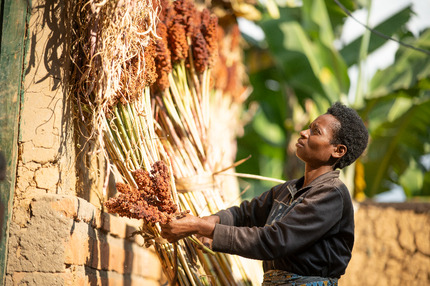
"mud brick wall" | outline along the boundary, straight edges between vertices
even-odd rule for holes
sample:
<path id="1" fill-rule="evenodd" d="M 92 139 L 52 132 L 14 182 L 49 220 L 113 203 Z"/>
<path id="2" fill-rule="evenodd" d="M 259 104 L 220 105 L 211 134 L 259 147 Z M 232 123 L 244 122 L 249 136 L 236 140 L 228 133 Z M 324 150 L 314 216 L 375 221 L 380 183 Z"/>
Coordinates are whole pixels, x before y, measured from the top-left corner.
<path id="1" fill-rule="evenodd" d="M 65 195 L 46 194 L 33 197 L 30 202 L 30 211 L 27 224 L 23 227 L 12 222 L 11 229 L 12 235 L 9 241 L 7 273 L 6 285 L 138 285 L 160 285 L 165 282 L 162 274 L 162 270 L 155 252 L 150 248 L 142 247 L 144 241 L 140 235 L 131 235 L 141 226 L 139 221 L 114 216 L 106 213 L 102 213 L 90 203 L 80 198 Z"/>
<path id="2" fill-rule="evenodd" d="M 409 203 L 387 204 L 368 204 L 360 204 L 355 215 L 356 231 L 356 240 L 351 261 L 344 276 L 340 281 L 340 286 L 371 285 L 385 286 L 402 285 L 430 285 L 430 203 Z"/>
<path id="3" fill-rule="evenodd" d="M 27 45 L 25 57 L 23 88 L 19 121 L 19 154 L 16 173 L 16 184 L 13 201 L 12 218 L 9 225 L 6 268 L 5 285 L 159 285 L 165 282 L 161 267 L 154 250 L 142 246 L 143 242 L 140 235 L 129 239 L 129 235 L 139 227 L 139 221 L 124 219 L 101 212 L 100 207 L 103 197 L 103 186 L 106 176 L 104 172 L 106 164 L 101 156 L 94 156 L 94 147 L 87 143 L 84 149 L 73 119 L 73 98 L 67 91 L 69 35 L 70 29 L 67 25 L 68 10 L 71 3 L 66 0 L 35 0 L 30 2 Z"/>

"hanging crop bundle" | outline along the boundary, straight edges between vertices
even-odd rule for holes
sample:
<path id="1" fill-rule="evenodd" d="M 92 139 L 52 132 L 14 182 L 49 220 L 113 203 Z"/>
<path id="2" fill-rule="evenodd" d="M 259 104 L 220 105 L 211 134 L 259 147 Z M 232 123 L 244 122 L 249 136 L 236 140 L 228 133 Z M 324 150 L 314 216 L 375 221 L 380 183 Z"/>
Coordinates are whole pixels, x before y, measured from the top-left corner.
<path id="1" fill-rule="evenodd" d="M 77 0 L 74 6 L 73 24 L 74 32 L 71 54 L 74 67 L 71 77 L 71 91 L 76 100 L 76 114 L 89 130 L 92 140 L 96 140 L 107 158 L 119 172 L 116 185 L 119 194 L 103 204 L 109 212 L 143 221 L 141 233 L 145 239 L 146 244 L 154 247 L 168 279 L 181 285 L 238 285 L 250 283 L 240 260 L 235 257 L 205 250 L 193 236 L 182 240 L 173 246 L 160 237 L 158 225 L 186 212 L 192 212 L 196 215 L 210 214 L 224 207 L 218 184 L 212 175 L 221 170 L 225 164 L 211 139 L 213 104 L 224 104 L 229 109 L 243 97 L 244 89 L 240 84 L 233 84 L 234 66 L 216 60 L 227 55 L 220 50 L 218 35 L 223 31 L 218 27 L 217 18 L 206 9 L 199 9 L 191 1 L 107 0 L 100 2 L 89 0 Z M 211 77 L 214 73 L 218 75 L 217 82 Z"/>

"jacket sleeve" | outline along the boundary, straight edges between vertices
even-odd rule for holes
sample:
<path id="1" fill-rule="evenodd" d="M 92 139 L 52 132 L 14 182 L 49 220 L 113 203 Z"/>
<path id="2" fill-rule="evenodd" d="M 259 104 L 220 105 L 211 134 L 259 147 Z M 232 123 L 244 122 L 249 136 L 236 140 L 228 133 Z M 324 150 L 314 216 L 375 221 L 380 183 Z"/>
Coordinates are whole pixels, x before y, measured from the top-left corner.
<path id="1" fill-rule="evenodd" d="M 264 226 L 267 218 L 272 206 L 273 202 L 274 193 L 278 191 L 282 188 L 284 184 L 282 184 L 272 188 L 271 190 L 265 192 L 258 197 L 254 198 L 250 201 L 244 201 L 238 206 L 231 207 L 225 210 L 222 210 L 215 214 L 220 217 L 220 224 L 232 226 L 243 227 Z"/>
<path id="2" fill-rule="evenodd" d="M 341 218 L 343 206 L 343 201 L 341 193 L 335 187 L 325 187 L 318 190 L 314 190 L 308 194 L 302 202 L 294 206 L 289 213 L 280 220 L 270 225 L 258 226 L 236 226 L 217 224 L 214 230 L 214 237 L 212 246 L 214 251 L 224 252 L 238 255 L 254 259 L 267 260 L 271 260 L 279 258 L 299 252 L 324 236 Z"/>

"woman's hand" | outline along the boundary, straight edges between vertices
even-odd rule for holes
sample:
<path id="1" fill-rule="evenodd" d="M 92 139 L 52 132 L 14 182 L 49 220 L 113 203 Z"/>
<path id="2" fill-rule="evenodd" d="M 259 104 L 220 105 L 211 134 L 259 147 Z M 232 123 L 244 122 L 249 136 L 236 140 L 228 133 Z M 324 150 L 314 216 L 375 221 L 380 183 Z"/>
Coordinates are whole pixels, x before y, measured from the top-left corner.
<path id="1" fill-rule="evenodd" d="M 161 236 L 166 239 L 170 242 L 175 242 L 182 238 L 196 233 L 197 229 L 196 225 L 198 218 L 188 214 L 178 219 L 174 219 L 168 223 L 161 225 Z"/>
<path id="2" fill-rule="evenodd" d="M 219 218 L 211 216 L 209 217 L 199 218 L 189 214 L 185 215 L 185 216 L 178 219 L 175 219 L 166 224 L 161 225 L 161 236 L 168 240 L 168 241 L 172 243 L 178 241 L 178 240 L 190 235 L 196 234 L 197 236 L 201 236 L 205 237 L 212 238 L 214 229 L 217 222 L 219 222 Z"/>

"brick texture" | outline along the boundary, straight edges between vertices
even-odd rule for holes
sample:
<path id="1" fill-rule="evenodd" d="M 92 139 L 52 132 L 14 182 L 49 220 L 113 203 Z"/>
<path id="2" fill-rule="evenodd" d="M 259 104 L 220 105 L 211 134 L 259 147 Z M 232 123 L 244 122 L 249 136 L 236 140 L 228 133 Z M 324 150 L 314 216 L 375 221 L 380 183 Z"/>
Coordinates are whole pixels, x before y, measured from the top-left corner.
<path id="1" fill-rule="evenodd" d="M 430 204 L 364 204 L 359 206 L 355 216 L 356 224 L 356 240 L 351 261 L 345 274 L 341 279 L 339 284 L 344 286 L 367 285 L 389 286 L 396 285 L 430 285 Z"/>
<path id="2" fill-rule="evenodd" d="M 72 196 L 62 195 L 44 194 L 35 196 L 30 203 L 31 215 L 27 225 L 11 224 L 6 285 L 159 285 L 165 278 L 162 273 L 162 269 L 153 248 L 146 248 L 142 246 L 143 240 L 137 237 L 130 237 L 130 234 L 138 229 L 140 222 L 100 212 L 97 208 L 83 199 Z"/>

